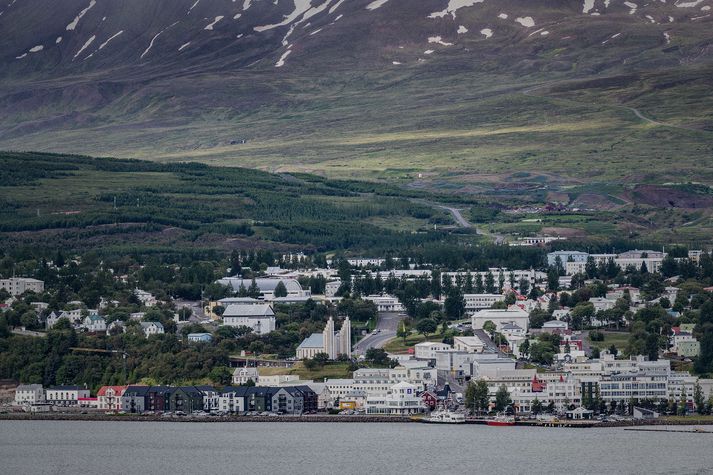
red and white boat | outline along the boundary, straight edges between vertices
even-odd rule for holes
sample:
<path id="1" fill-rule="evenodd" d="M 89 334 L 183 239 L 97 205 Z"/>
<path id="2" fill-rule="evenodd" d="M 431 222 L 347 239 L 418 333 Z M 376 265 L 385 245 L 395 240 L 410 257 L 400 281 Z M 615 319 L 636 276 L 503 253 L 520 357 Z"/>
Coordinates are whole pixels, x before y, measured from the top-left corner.
<path id="1" fill-rule="evenodd" d="M 487 421 L 487 426 L 496 426 L 500 427 L 505 426 L 515 426 L 515 421 L 514 417 L 506 416 L 502 415 L 498 415 L 493 419 Z"/>

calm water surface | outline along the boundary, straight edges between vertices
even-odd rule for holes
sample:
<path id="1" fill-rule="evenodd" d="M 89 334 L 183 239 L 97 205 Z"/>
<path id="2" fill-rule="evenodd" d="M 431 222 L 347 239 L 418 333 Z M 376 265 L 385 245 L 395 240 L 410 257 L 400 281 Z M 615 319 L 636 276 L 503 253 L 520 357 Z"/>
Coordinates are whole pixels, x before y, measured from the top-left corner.
<path id="1" fill-rule="evenodd" d="M 511 474 L 555 473 L 598 474 L 640 473 L 651 474 L 678 474 L 713 473 L 713 434 L 636 432 L 619 429 L 590 429 L 496 428 L 481 426 L 433 426 L 412 424 L 266 423 L 215 423 L 0 421 L 0 473 L 15 474 L 223 474 L 454 474 L 458 473 Z"/>

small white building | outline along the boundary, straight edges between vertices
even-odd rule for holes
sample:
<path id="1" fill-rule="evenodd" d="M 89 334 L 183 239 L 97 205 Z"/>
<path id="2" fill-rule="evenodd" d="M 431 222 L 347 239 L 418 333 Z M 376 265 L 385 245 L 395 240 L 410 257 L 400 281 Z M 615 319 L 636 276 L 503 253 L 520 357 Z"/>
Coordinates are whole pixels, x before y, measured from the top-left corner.
<path id="1" fill-rule="evenodd" d="M 468 353 L 482 353 L 486 347 L 484 343 L 476 336 L 455 336 L 454 339 L 454 343 L 453 348 L 458 351 L 464 351 Z"/>
<path id="2" fill-rule="evenodd" d="M 251 381 L 257 385 L 259 381 L 259 373 L 257 368 L 251 367 L 243 367 L 241 368 L 236 368 L 233 374 L 232 380 L 233 384 L 240 385 L 244 385 Z"/>
<path id="3" fill-rule="evenodd" d="M 281 374 L 283 375 L 278 375 L 260 376 L 254 380 L 257 386 L 282 386 L 288 384 L 293 385 L 297 385 L 296 382 L 300 380 L 298 375 Z"/>
<path id="4" fill-rule="evenodd" d="M 140 322 L 141 327 L 144 334 L 147 338 L 153 335 L 164 334 L 165 332 L 163 325 L 159 322 Z"/>
<path id="5" fill-rule="evenodd" d="M 441 351 L 445 351 L 449 350 L 453 347 L 447 343 L 437 342 L 424 342 L 414 345 L 414 354 L 416 359 L 431 360 L 436 360 L 436 352 Z"/>
<path id="6" fill-rule="evenodd" d="M 222 316 L 224 325 L 235 327 L 245 326 L 251 328 L 255 334 L 264 335 L 274 331 L 276 327 L 276 320 L 272 305 L 262 303 L 257 305 L 250 305 L 230 304 L 225 310 Z"/>
<path id="7" fill-rule="evenodd" d="M 38 384 L 31 384 L 27 385 L 20 385 L 16 388 L 14 404 L 17 405 L 31 405 L 45 402 L 45 393 L 42 385 Z"/>
<path id="8" fill-rule="evenodd" d="M 103 317 L 96 315 L 92 315 L 85 317 L 82 324 L 82 328 L 90 333 L 105 332 L 107 329 L 106 321 Z"/>
<path id="9" fill-rule="evenodd" d="M 392 296 L 368 296 L 363 298 L 363 300 L 370 301 L 376 305 L 379 312 L 403 312 L 404 308 L 400 301 L 396 297 Z"/>
<path id="10" fill-rule="evenodd" d="M 158 301 L 151 293 L 140 289 L 135 289 L 134 294 L 141 303 L 144 306 L 148 307 L 152 307 L 156 305 Z"/>
<path id="11" fill-rule="evenodd" d="M 541 330 L 551 332 L 558 331 L 564 331 L 568 329 L 568 323 L 563 321 L 557 320 L 552 320 L 544 323 Z"/>
<path id="12" fill-rule="evenodd" d="M 502 309 L 492 309 L 482 310 L 474 314 L 472 318 L 472 323 L 473 329 L 483 329 L 483 326 L 488 320 L 495 324 L 497 331 L 501 331 L 504 326 L 508 324 L 515 324 L 526 331 L 529 327 L 529 313 L 517 306 L 514 305 L 506 310 Z"/>

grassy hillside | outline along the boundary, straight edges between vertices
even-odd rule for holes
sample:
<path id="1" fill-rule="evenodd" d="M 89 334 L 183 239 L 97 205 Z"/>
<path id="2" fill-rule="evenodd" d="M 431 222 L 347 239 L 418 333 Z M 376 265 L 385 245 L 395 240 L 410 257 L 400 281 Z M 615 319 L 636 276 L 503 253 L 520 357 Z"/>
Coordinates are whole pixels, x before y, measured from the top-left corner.
<path id="1" fill-rule="evenodd" d="M 390 0 L 377 9 L 367 10 L 368 0 L 333 1 L 320 11 L 302 11 L 277 27 L 293 9 L 293 2 L 256 1 L 246 10 L 243 2 L 201 2 L 192 10 L 193 0 L 129 0 L 115 4 L 99 2 L 82 18 L 75 30 L 66 30 L 67 23 L 85 6 L 82 0 L 29 0 L 12 5 L 0 18 L 0 78 L 0 148 L 140 158 L 163 162 L 192 161 L 273 171 L 314 173 L 330 177 L 397 180 L 415 187 L 461 193 L 519 189 L 525 182 L 551 187 L 617 183 L 624 184 L 696 181 L 713 184 L 709 160 L 713 153 L 713 105 L 709 92 L 713 86 L 713 15 L 706 13 L 713 2 L 650 2 L 633 8 L 619 0 L 595 1 L 591 11 L 583 11 L 582 0 L 488 0 L 435 16 L 450 4 L 445 0 Z M 96 49 L 119 31 L 124 31 L 104 48 Z M 208 30 L 206 19 L 224 18 Z M 80 50 L 92 36 L 96 40 L 85 50 Z M 275 66 L 289 50 L 283 65 Z"/>

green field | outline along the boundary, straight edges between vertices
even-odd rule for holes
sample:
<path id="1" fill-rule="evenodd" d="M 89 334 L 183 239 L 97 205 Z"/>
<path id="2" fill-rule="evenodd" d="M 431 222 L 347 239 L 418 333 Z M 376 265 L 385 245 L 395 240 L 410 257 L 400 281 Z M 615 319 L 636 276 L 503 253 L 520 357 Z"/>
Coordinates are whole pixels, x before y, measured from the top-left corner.
<path id="1" fill-rule="evenodd" d="M 591 346 L 599 348 L 601 350 L 605 350 L 609 348 L 613 345 L 616 347 L 620 354 L 624 352 L 627 346 L 630 336 L 630 334 L 625 332 L 615 332 L 603 331 L 604 337 L 604 341 L 590 341 Z"/>

